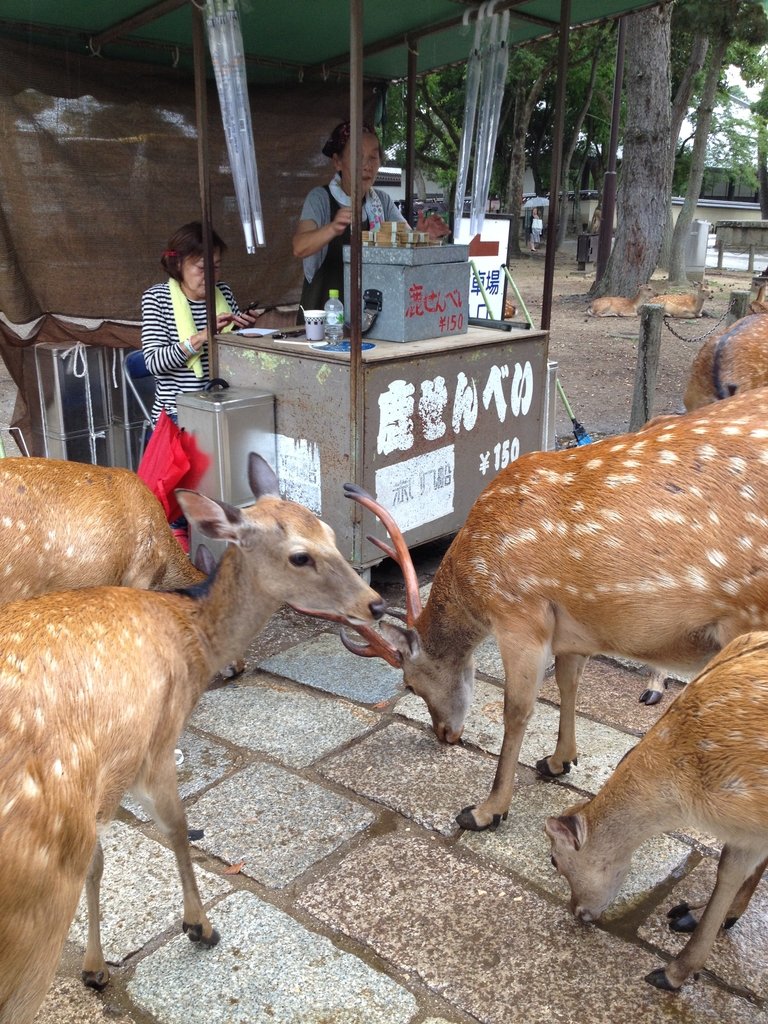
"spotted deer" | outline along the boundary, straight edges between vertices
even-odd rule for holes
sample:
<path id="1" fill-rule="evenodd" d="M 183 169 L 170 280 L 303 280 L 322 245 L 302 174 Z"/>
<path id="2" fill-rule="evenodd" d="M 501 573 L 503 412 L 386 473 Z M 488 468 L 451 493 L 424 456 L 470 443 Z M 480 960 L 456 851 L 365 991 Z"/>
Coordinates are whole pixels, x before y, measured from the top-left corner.
<path id="1" fill-rule="evenodd" d="M 634 317 L 638 315 L 641 306 L 654 300 L 654 289 L 647 284 L 640 288 L 634 298 L 629 298 L 618 296 L 604 296 L 592 300 L 586 311 L 588 315 L 598 317 Z"/>
<path id="2" fill-rule="evenodd" d="M 706 340 L 694 357 L 684 397 L 685 410 L 691 411 L 706 404 L 718 401 L 749 389 L 768 385 L 768 317 L 763 313 L 752 313 L 734 322 L 729 328 L 720 334 Z"/>
<path id="3" fill-rule="evenodd" d="M 473 649 L 490 633 L 496 638 L 505 671 L 504 736 L 491 793 L 480 805 L 463 809 L 456 819 L 465 830 L 495 829 L 508 813 L 523 736 L 552 655 L 560 698 L 560 725 L 555 752 L 536 764 L 543 776 L 561 776 L 577 763 L 575 705 L 577 688 L 587 659 L 594 654 L 624 656 L 689 678 L 733 637 L 768 624 L 768 396 L 759 389 L 684 416 L 663 417 L 635 433 L 607 438 L 587 446 L 524 455 L 501 472 L 478 497 L 440 564 L 423 610 L 407 548 L 391 516 L 368 495 L 349 494 L 383 519 L 395 545 L 392 549 L 406 574 L 406 629 L 389 622 L 363 633 L 368 642 L 358 653 L 378 655 L 402 669 L 406 685 L 426 701 L 437 737 L 452 744 L 460 739 L 472 698 L 474 679 Z M 362 647 L 346 635 L 349 647 Z"/>
<path id="4" fill-rule="evenodd" d="M 261 458 L 251 454 L 248 475 L 256 502 L 245 511 L 189 491 L 177 492 L 184 513 L 205 536 L 229 543 L 214 575 L 198 586 L 172 593 L 113 586 L 63 591 L 5 605 L 0 622 L 0 803 L 0 951 L 0 1023 L 30 1024 L 49 986 L 84 882 L 86 886 L 89 925 L 82 977 L 88 986 L 102 989 L 109 979 L 99 937 L 99 891 L 102 857 L 98 835 L 113 816 L 125 792 L 130 790 L 154 819 L 175 853 L 183 889 L 183 928 L 193 942 L 212 947 L 220 938 L 202 908 L 189 851 L 185 813 L 177 790 L 174 744 L 213 673 L 239 656 L 283 603 L 319 614 L 335 614 L 364 629 L 383 613 L 384 602 L 363 582 L 337 550 L 331 529 L 301 505 L 279 499 L 276 476 Z"/>
<path id="5" fill-rule="evenodd" d="M 653 300 L 654 304 L 662 305 L 666 316 L 677 318 L 697 318 L 702 316 L 703 305 L 705 301 L 712 298 L 714 294 L 713 290 L 707 285 L 703 278 L 697 285 L 693 293 L 665 293 L 657 295 Z"/>
<path id="6" fill-rule="evenodd" d="M 624 759 L 594 798 L 570 808 L 561 816 L 548 818 L 545 827 L 551 842 L 552 864 L 571 886 L 571 910 L 580 921 L 596 921 L 615 897 L 629 869 L 632 856 L 639 845 L 654 834 L 693 827 L 723 842 L 715 888 L 698 924 L 690 918 L 687 903 L 669 911 L 672 930 L 694 930 L 683 950 L 665 967 L 652 971 L 645 979 L 660 988 L 676 992 L 690 975 L 702 968 L 721 927 L 732 927 L 746 908 L 768 862 L 768 652 L 768 631 L 744 634 L 729 643 L 685 689 Z"/>

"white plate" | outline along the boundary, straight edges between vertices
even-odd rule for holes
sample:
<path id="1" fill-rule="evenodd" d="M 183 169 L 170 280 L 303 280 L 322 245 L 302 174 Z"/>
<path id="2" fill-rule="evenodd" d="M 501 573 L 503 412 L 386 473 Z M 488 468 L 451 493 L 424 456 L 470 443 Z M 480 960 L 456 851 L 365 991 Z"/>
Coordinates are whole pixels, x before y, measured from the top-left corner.
<path id="1" fill-rule="evenodd" d="M 233 333 L 243 336 L 252 337 L 259 337 L 271 335 L 277 331 L 277 328 L 270 329 L 254 328 L 245 328 L 243 329 L 239 329 Z"/>

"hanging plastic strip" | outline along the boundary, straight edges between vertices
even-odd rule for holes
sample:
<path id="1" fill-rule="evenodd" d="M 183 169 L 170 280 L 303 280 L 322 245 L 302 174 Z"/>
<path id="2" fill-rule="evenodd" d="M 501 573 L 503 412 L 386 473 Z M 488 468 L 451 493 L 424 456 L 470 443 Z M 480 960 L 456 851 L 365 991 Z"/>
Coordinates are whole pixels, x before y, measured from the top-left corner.
<path id="1" fill-rule="evenodd" d="M 207 0 L 205 8 L 206 33 L 217 86 L 226 141 L 235 192 L 242 223 L 247 253 L 254 253 L 257 246 L 265 245 L 264 228 L 246 73 L 244 48 L 237 0 Z"/>
<path id="2" fill-rule="evenodd" d="M 490 19 L 490 28 L 481 59 L 481 79 L 470 222 L 470 235 L 479 234 L 482 230 L 490 187 L 493 161 L 508 64 L 508 52 L 507 37 L 509 26 L 509 12 L 505 11 L 501 16 L 493 14 Z"/>
<path id="3" fill-rule="evenodd" d="M 458 160 L 457 177 L 454 206 L 454 230 L 457 231 L 460 220 L 463 216 L 464 200 L 468 178 L 470 157 L 474 132 L 477 102 L 481 73 L 482 32 L 484 24 L 487 25 L 484 18 L 485 3 L 478 9 L 473 46 L 466 66 L 464 122 Z"/>

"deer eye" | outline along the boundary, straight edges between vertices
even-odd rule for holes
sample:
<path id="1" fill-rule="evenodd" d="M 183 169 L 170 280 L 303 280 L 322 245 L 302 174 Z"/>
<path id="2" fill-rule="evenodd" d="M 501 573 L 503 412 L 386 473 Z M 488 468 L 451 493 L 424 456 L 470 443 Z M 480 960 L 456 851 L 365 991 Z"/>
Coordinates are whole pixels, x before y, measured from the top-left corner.
<path id="1" fill-rule="evenodd" d="M 314 561 L 310 555 L 305 552 L 299 552 L 289 555 L 289 562 L 293 565 L 297 567 L 309 566 L 314 565 Z"/>

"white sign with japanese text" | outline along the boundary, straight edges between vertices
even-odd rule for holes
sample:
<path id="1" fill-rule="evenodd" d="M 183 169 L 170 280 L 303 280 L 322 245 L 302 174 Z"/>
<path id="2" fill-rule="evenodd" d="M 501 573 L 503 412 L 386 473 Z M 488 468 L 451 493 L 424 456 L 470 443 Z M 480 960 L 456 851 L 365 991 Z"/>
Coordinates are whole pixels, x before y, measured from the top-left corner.
<path id="1" fill-rule="evenodd" d="M 454 506 L 455 450 L 452 444 L 432 452 L 428 452 L 388 467 L 376 471 L 376 500 L 390 510 L 401 530 L 406 531 L 452 514 Z"/>
<path id="2" fill-rule="evenodd" d="M 510 217 L 496 218 L 486 215 L 480 237 L 479 252 L 474 253 L 470 252 L 469 259 L 474 263 L 479 278 L 488 300 L 487 306 L 477 279 L 470 268 L 468 305 L 468 317 L 502 320 L 506 280 L 503 269 L 507 262 L 508 256 L 510 229 Z M 469 245 L 472 241 L 469 219 L 462 219 L 454 233 L 456 243 Z"/>

